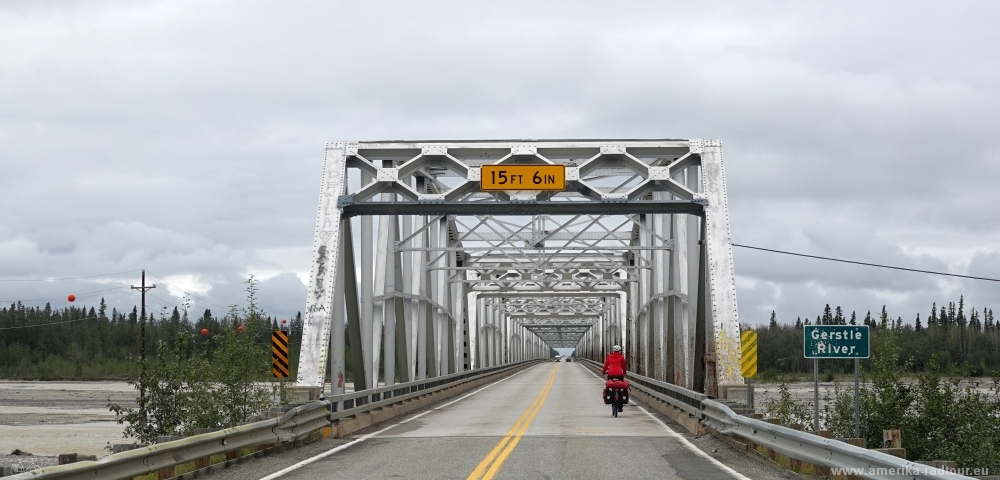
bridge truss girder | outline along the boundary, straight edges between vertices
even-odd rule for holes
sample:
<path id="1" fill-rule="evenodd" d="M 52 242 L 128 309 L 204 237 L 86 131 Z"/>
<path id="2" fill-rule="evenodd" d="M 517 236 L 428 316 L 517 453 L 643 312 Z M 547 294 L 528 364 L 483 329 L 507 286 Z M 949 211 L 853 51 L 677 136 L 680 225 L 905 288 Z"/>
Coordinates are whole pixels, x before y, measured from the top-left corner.
<path id="1" fill-rule="evenodd" d="M 578 355 L 601 359 L 614 343 L 624 345 L 631 370 L 712 394 L 720 384 L 739 383 L 739 337 L 721 145 L 718 141 L 683 140 L 620 141 L 372 142 L 327 144 L 298 378 L 299 385 L 321 385 L 329 370 L 335 394 L 343 391 L 346 344 L 350 344 L 356 390 L 549 355 L 548 347 L 577 348 Z M 562 192 L 480 192 L 479 167 L 488 164 L 565 164 L 568 188 Z"/>

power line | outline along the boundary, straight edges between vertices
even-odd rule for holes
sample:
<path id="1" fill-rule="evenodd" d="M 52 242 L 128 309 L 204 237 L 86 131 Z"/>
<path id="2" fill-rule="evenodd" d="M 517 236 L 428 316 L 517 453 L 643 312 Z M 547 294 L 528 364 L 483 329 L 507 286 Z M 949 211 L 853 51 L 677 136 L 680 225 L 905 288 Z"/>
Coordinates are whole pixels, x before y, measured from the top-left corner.
<path id="1" fill-rule="evenodd" d="M 170 302 L 150 293 L 146 294 L 162 303 L 161 310 L 168 310 L 172 307 L 176 308 L 178 307 L 177 302 Z M 149 316 L 152 317 L 152 311 Z"/>
<path id="2" fill-rule="evenodd" d="M 41 327 L 46 326 L 63 324 L 79 322 L 85 320 L 96 319 L 99 317 L 87 317 L 83 318 L 72 320 L 57 322 L 53 322 L 44 324 L 28 325 L 8 327 L 0 327 L 0 330 L 4 330 L 19 329 Z"/>
<path id="3" fill-rule="evenodd" d="M 798 253 L 745 245 L 731 243 L 732 246 L 763 251 L 809 258 L 860 265 L 914 272 L 961 278 L 996 282 L 1000 282 L 1000 279 L 964 275 L 933 271 L 894 266 L 841 259 Z"/>
<path id="4" fill-rule="evenodd" d="M 147 296 L 149 296 L 155 299 L 160 301 L 163 304 L 164 308 L 169 308 L 169 306 L 174 306 L 176 307 L 176 304 L 172 305 L 171 304 L 171 302 L 170 302 L 150 293 L 147 293 Z"/>
<path id="5" fill-rule="evenodd" d="M 156 275 L 151 272 L 147 271 L 150 275 L 158 279 L 184 293 L 192 297 L 200 300 L 204 302 L 222 309 L 226 309 L 229 308 L 214 303 L 207 300 L 203 298 L 192 294 L 175 285 Z"/>
<path id="6" fill-rule="evenodd" d="M 75 294 L 77 297 L 92 296 L 129 289 L 127 287 L 115 287 L 117 288 Z M 63 296 L 58 297 L 39 298 L 31 299 L 2 300 L 0 300 L 0 303 L 4 303 L 25 302 L 32 301 L 55 300 L 67 298 Z"/>
<path id="7" fill-rule="evenodd" d="M 137 272 L 138 270 L 130 270 L 130 271 L 102 274 L 76 277 L 56 278 L 34 279 L 0 279 L 0 282 L 38 282 L 59 281 L 94 278 L 113 276 Z"/>

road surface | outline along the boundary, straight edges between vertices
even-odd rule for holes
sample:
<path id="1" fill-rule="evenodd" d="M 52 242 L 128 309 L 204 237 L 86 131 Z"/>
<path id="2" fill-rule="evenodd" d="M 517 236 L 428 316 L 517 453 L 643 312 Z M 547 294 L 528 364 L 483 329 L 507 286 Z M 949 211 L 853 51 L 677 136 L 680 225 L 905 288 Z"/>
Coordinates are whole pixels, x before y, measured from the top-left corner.
<path id="1" fill-rule="evenodd" d="M 287 480 L 342 478 L 473 478 L 520 479 L 655 478 L 699 480 L 753 478 L 785 478 L 779 471 L 755 462 L 708 435 L 695 439 L 668 427 L 661 418 L 640 405 L 631 404 L 615 419 L 599 397 L 604 382 L 579 363 L 543 363 L 464 396 L 453 399 L 390 425 L 375 428 L 373 432 L 351 438 L 321 441 L 284 454 L 249 462 L 216 474 L 212 478 Z"/>

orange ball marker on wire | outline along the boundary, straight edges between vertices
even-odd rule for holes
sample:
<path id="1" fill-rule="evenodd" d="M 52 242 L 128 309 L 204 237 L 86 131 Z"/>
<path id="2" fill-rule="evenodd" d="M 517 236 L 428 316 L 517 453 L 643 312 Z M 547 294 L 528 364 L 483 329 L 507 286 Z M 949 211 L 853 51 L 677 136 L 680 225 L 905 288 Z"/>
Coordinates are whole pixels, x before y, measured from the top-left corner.
<path id="1" fill-rule="evenodd" d="M 75 301 L 76 297 L 74 294 L 69 294 L 67 298 L 68 301 L 72 303 L 73 302 Z"/>
<path id="2" fill-rule="evenodd" d="M 208 330 L 207 328 L 203 328 L 201 331 L 202 335 L 206 335 L 208 334 Z"/>

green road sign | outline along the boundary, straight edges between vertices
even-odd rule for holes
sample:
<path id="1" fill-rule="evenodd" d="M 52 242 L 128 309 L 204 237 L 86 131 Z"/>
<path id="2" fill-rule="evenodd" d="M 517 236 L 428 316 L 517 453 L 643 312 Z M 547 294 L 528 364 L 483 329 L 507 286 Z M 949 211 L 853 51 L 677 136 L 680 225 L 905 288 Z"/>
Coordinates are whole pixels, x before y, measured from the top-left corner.
<path id="1" fill-rule="evenodd" d="M 863 325 L 806 325 L 804 329 L 804 357 L 809 358 L 869 358 L 870 346 L 869 326 Z"/>

